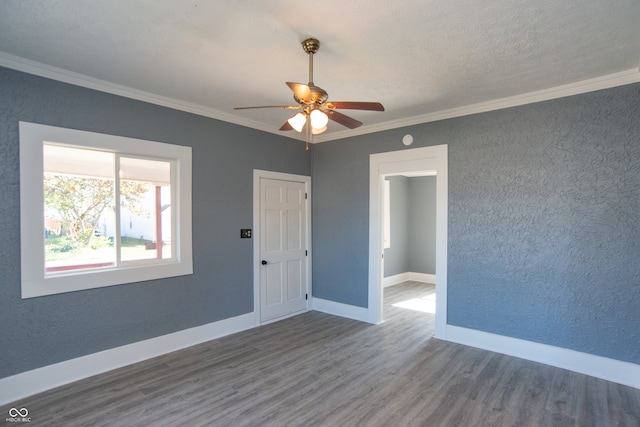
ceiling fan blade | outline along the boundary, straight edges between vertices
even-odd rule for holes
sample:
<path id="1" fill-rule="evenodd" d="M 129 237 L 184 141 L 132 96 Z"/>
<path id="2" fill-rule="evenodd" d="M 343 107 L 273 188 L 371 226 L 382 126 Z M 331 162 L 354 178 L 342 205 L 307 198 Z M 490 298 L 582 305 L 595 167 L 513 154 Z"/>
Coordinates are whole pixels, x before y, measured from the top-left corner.
<path id="1" fill-rule="evenodd" d="M 299 100 L 304 103 L 308 103 L 312 101 L 312 95 L 311 90 L 308 85 L 292 82 L 286 82 L 287 86 L 294 92 L 295 97 Z"/>
<path id="2" fill-rule="evenodd" d="M 289 123 L 287 120 L 279 129 L 281 131 L 286 131 L 293 130 L 293 128 Z"/>
<path id="3" fill-rule="evenodd" d="M 293 106 L 287 105 L 289 106 L 259 106 L 239 107 L 232 108 L 235 110 L 256 109 L 271 108 L 294 109 L 298 109 L 302 107 L 300 106 Z"/>
<path id="4" fill-rule="evenodd" d="M 349 128 L 352 129 L 356 128 L 362 125 L 363 123 L 350 117 L 338 112 L 334 110 L 326 110 L 326 115 L 327 113 L 328 118 Z"/>
<path id="5" fill-rule="evenodd" d="M 328 102 L 324 104 L 327 108 L 363 110 L 376 111 L 385 111 L 385 110 L 382 104 L 378 102 L 345 102 L 338 101 L 334 102 Z"/>

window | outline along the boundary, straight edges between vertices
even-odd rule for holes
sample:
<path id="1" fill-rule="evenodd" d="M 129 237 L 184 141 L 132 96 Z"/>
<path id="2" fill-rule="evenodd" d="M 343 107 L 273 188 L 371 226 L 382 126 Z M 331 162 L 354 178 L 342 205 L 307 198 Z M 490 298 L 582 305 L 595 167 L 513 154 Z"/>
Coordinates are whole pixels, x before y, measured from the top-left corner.
<path id="1" fill-rule="evenodd" d="M 21 222 L 22 256 L 22 294 L 24 298 L 188 274 L 192 274 L 191 223 L 191 149 L 187 147 L 20 122 Z"/>

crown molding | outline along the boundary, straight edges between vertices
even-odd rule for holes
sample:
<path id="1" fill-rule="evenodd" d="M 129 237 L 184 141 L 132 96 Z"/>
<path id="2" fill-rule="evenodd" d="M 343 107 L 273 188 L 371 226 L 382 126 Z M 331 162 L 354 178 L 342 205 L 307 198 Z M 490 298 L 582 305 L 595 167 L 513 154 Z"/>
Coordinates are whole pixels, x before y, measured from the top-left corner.
<path id="1" fill-rule="evenodd" d="M 254 120 L 243 119 L 229 113 L 198 104 L 186 102 L 175 98 L 166 97 L 84 75 L 23 58 L 0 51 L 0 66 L 70 84 L 145 102 L 223 121 L 283 136 L 277 129 Z"/>
<path id="2" fill-rule="evenodd" d="M 502 109 L 581 94 L 604 89 L 640 82 L 640 67 L 555 87 L 493 100 L 414 116 L 370 125 L 353 130 L 348 130 L 332 133 L 331 135 L 316 137 L 314 142 L 317 143 L 405 127 L 431 122 Z"/>
<path id="3" fill-rule="evenodd" d="M 442 120 L 529 104 L 549 100 L 640 82 L 640 68 L 635 68 L 623 71 L 546 89 L 464 106 L 368 125 L 355 129 L 343 130 L 313 137 L 312 143 L 318 143 Z M 226 112 L 200 105 L 162 96 L 109 82 L 23 58 L 0 51 L 0 66 L 75 85 L 199 115 L 297 140 L 304 140 L 304 134 L 282 133 L 276 128 L 254 120 L 244 119 Z"/>

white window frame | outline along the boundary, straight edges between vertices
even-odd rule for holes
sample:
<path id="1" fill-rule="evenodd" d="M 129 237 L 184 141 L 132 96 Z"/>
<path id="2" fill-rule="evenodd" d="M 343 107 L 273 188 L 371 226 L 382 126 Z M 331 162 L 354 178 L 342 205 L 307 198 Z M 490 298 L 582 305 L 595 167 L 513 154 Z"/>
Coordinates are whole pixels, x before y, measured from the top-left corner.
<path id="1" fill-rule="evenodd" d="M 22 299 L 129 283 L 193 274 L 191 213 L 192 173 L 192 153 L 189 147 L 124 137 L 56 127 L 24 122 L 19 122 L 20 140 L 21 274 Z M 173 258 L 156 263 L 139 264 L 135 263 L 104 269 L 69 271 L 52 275 L 45 275 L 44 222 L 43 146 L 45 142 L 81 147 L 143 158 L 172 160 L 172 206 L 177 206 L 175 213 L 175 236 L 172 236 Z"/>

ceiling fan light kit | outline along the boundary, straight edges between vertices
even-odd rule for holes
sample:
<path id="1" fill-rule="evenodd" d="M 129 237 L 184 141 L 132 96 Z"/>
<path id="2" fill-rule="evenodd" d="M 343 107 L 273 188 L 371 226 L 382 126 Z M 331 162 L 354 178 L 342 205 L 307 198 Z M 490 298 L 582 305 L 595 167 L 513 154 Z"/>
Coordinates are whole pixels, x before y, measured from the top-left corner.
<path id="1" fill-rule="evenodd" d="M 292 128 L 298 132 L 301 132 L 303 128 L 306 123 L 307 118 L 305 114 L 299 112 L 289 119 L 288 118 L 288 123 L 290 124 Z"/>
<path id="2" fill-rule="evenodd" d="M 336 111 L 338 109 L 346 109 L 376 111 L 384 111 L 384 107 L 378 102 L 345 102 L 341 101 L 327 102 L 329 96 L 327 92 L 313 83 L 313 55 L 319 50 L 320 42 L 314 38 L 308 38 L 302 42 L 303 49 L 309 56 L 309 84 L 286 82 L 287 86 L 292 90 L 294 100 L 300 105 L 240 107 L 234 109 L 271 108 L 302 109 L 281 126 L 279 130 L 283 131 L 294 130 L 301 133 L 306 126 L 306 147 L 308 151 L 311 136 L 320 134 L 327 130 L 328 121 L 332 120 L 348 128 L 352 129 L 362 126 L 361 122 Z"/>
<path id="3" fill-rule="evenodd" d="M 328 121 L 328 117 L 325 113 L 318 109 L 311 110 L 310 116 L 311 124 L 312 128 L 317 129 L 321 129 L 327 125 Z"/>

